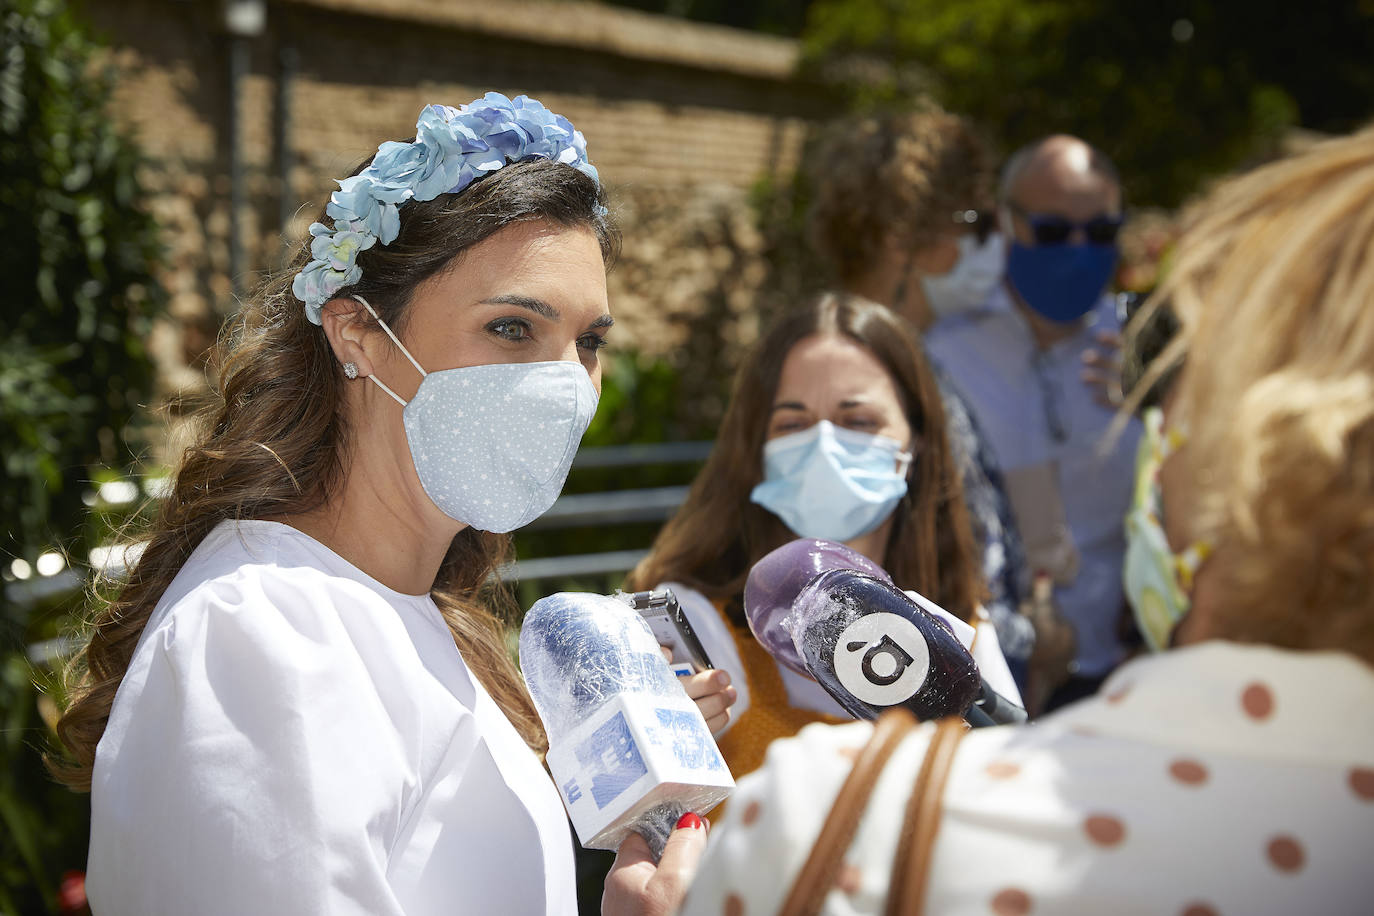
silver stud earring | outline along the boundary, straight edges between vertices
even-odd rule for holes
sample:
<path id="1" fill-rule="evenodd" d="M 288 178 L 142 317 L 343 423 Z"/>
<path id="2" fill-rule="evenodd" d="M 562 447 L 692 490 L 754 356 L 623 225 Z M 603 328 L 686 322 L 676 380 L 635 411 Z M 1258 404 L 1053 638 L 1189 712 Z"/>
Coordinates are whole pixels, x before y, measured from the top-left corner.
<path id="1" fill-rule="evenodd" d="M 358 378 L 358 369 L 356 363 L 352 362 L 346 362 L 343 366 L 343 370 L 346 377 L 351 380 Z"/>

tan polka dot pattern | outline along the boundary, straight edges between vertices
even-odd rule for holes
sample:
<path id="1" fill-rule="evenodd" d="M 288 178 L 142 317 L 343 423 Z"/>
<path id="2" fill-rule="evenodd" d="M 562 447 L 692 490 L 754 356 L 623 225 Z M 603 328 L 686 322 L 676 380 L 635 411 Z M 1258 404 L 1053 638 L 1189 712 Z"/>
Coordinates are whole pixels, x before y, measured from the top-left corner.
<path id="1" fill-rule="evenodd" d="M 745 908 L 742 899 L 736 894 L 733 893 L 726 896 L 723 907 L 723 916 L 744 916 Z"/>
<path id="2" fill-rule="evenodd" d="M 1295 838 L 1285 835 L 1281 835 L 1271 839 L 1266 848 L 1266 854 L 1271 864 L 1280 871 L 1294 873 L 1301 870 L 1305 862 L 1305 854 L 1302 846 Z"/>
<path id="3" fill-rule="evenodd" d="M 1204 784 L 1207 780 L 1209 775 L 1205 766 L 1196 760 L 1180 758 L 1172 762 L 1169 767 L 1169 773 L 1174 780 L 1185 785 L 1196 786 Z"/>
<path id="4" fill-rule="evenodd" d="M 1116 705 L 1122 702 L 1130 692 L 1130 685 L 1126 684 L 1114 689 L 1111 693 L 1108 693 L 1105 697 L 1106 702 Z"/>
<path id="5" fill-rule="evenodd" d="M 1348 782 L 1351 788 L 1358 797 L 1367 802 L 1374 802 L 1374 768 L 1357 767 L 1350 769 Z"/>
<path id="6" fill-rule="evenodd" d="M 1254 682 L 1245 687 L 1241 697 L 1242 708 L 1249 717 L 1258 721 L 1265 721 L 1272 715 L 1274 708 L 1274 697 L 1272 692 L 1265 684 Z"/>
<path id="7" fill-rule="evenodd" d="M 1204 903 L 1191 903 L 1181 911 L 1181 916 L 1219 916 L 1218 911 L 1211 905 Z"/>
<path id="8" fill-rule="evenodd" d="M 1032 901 L 1028 894 L 1020 889 L 1012 888 L 1006 888 L 998 892 L 990 901 L 990 911 L 997 916 L 1023 916 L 1030 913 L 1032 908 Z"/>
<path id="9" fill-rule="evenodd" d="M 836 888 L 845 893 L 851 895 L 858 893 L 862 885 L 862 870 L 856 865 L 846 862 L 841 868 L 835 882 Z"/>
<path id="10" fill-rule="evenodd" d="M 1096 844 L 1105 847 L 1113 847 L 1118 845 L 1124 840 L 1126 831 L 1123 823 L 1115 816 L 1103 814 L 1095 814 L 1086 818 L 1083 824 L 1083 828 L 1089 839 Z"/>
<path id="11" fill-rule="evenodd" d="M 989 778 L 997 780 L 1005 780 L 1015 778 L 1020 772 L 1020 768 L 1018 764 L 1007 761 L 995 761 L 988 764 L 985 771 Z"/>
<path id="12" fill-rule="evenodd" d="M 747 805 L 741 817 L 741 821 L 744 826 L 749 826 L 755 823 L 758 819 L 761 813 L 761 805 L 756 799 Z"/>

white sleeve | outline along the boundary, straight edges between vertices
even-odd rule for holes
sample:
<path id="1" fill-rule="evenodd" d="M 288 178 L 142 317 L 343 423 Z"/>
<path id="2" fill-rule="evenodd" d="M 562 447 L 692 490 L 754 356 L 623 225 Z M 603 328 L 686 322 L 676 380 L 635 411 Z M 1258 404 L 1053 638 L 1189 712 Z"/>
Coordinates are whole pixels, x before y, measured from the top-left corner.
<path id="1" fill-rule="evenodd" d="M 1024 704 L 1001 647 L 994 627 L 987 612 L 981 605 L 976 609 L 974 623 L 970 625 L 915 591 L 905 591 L 906 595 L 927 611 L 940 617 L 949 624 L 956 637 L 970 652 L 983 678 L 991 688 L 1004 697 L 1019 705 Z"/>
<path id="2" fill-rule="evenodd" d="M 976 634 L 971 649 L 971 653 L 984 679 L 993 690 L 1018 705 L 1024 706 L 1024 702 L 1002 651 L 995 627 L 986 611 L 980 606 L 977 610 L 977 617 L 975 621 Z"/>
<path id="3" fill-rule="evenodd" d="M 399 914 L 401 910 L 387 881 L 388 845 L 400 829 L 416 783 L 415 758 L 404 736 L 419 725 L 412 708 L 376 683 L 377 648 L 357 644 L 358 630 L 340 621 L 361 611 L 337 607 L 338 596 L 311 588 L 270 587 L 250 576 L 209 581 L 176 604 L 145 637 L 123 682 L 97 755 L 88 882 L 94 910 L 103 914 Z"/>
<path id="4" fill-rule="evenodd" d="M 806 725 L 796 736 L 770 743 L 763 766 L 740 779 L 725 817 L 708 838 L 708 847 L 677 916 L 711 916 L 722 913 L 776 913 L 799 874 L 827 817 L 840 788 L 853 766 L 854 752 L 863 747 L 873 732 L 870 721 L 835 726 L 819 724 Z M 854 906 L 821 910 L 825 912 L 863 912 Z M 898 817 L 904 806 L 897 804 Z"/>
<path id="5" fill-rule="evenodd" d="M 726 620 L 705 595 L 680 583 L 666 582 L 655 588 L 670 588 L 715 668 L 727 671 L 737 692 L 737 698 L 731 709 L 730 719 L 720 734 L 727 732 L 749 707 L 749 694 L 748 683 L 739 651 Z"/>

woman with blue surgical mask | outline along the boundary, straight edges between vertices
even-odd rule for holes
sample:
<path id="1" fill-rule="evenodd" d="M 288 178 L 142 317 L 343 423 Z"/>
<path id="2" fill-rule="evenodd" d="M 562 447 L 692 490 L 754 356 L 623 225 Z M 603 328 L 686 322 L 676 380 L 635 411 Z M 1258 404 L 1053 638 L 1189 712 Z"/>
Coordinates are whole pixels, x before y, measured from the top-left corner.
<path id="1" fill-rule="evenodd" d="M 772 659 L 752 635 L 743 614 L 742 591 L 750 568 L 767 552 L 799 536 L 842 542 L 884 568 L 900 588 L 916 592 L 948 611 L 947 620 L 968 646 L 994 688 L 1012 698 L 1020 697 L 981 604 L 984 591 L 937 387 L 909 326 L 884 307 L 850 295 L 827 293 L 784 317 L 766 333 L 742 364 L 715 448 L 681 509 L 661 532 L 652 551 L 630 577 L 632 588 L 672 587 L 715 664 L 729 672 L 738 693 L 729 728 L 718 738 L 723 754 L 737 777 L 757 767 L 769 740 L 792 734 L 811 721 L 841 721 L 849 717 L 819 685 Z"/>

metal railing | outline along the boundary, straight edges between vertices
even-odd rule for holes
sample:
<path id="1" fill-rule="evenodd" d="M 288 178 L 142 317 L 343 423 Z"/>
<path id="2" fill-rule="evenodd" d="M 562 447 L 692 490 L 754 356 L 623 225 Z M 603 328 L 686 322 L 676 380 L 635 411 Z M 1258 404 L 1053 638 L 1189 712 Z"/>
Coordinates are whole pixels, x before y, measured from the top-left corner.
<path id="1" fill-rule="evenodd" d="M 559 498 L 551 509 L 527 527 L 531 530 L 632 524 L 668 520 L 685 499 L 689 485 L 644 488 L 566 495 Z M 617 573 L 631 569 L 649 553 L 648 544 L 644 548 L 536 558 L 518 561 L 503 572 L 503 577 L 515 581 L 525 581 Z M 573 470 L 633 467 L 701 462 L 710 454 L 713 442 L 697 441 L 601 447 L 581 450 L 573 465 Z"/>

